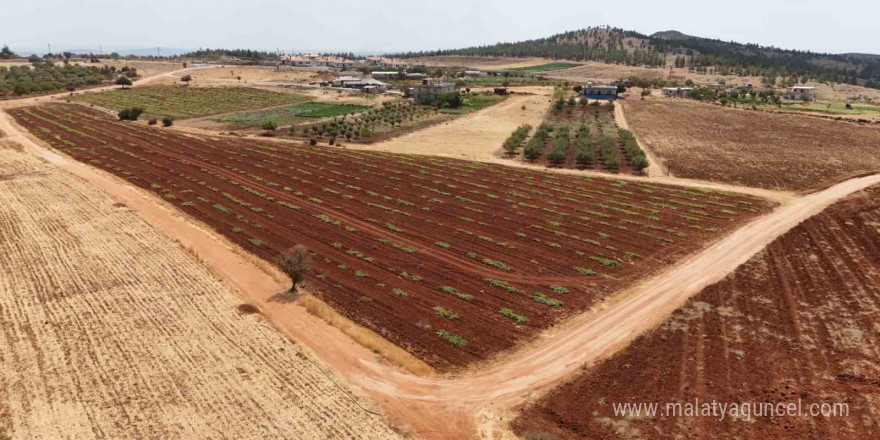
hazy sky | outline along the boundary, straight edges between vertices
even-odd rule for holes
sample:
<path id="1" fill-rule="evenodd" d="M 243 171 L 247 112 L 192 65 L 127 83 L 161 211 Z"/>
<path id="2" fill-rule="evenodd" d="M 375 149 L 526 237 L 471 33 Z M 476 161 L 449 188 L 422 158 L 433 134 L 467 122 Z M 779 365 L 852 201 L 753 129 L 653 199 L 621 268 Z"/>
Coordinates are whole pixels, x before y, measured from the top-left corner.
<path id="1" fill-rule="evenodd" d="M 137 1 L 111 0 L 34 0 L 4 2 L 0 19 L 0 42 L 20 51 L 43 50 L 51 42 L 53 51 L 72 49 L 117 49 L 155 47 L 235 47 L 289 51 L 324 50 L 328 51 L 381 52 L 451 48 L 543 37 L 564 31 L 605 24 L 646 33 L 674 29 L 692 35 L 825 52 L 861 52 L 880 53 L 880 0 L 742 0 L 735 2 L 633 0 L 625 2 L 538 0 L 407 0 L 401 1 L 379 0 L 312 0 L 305 2 L 293 0 L 159 0 Z"/>

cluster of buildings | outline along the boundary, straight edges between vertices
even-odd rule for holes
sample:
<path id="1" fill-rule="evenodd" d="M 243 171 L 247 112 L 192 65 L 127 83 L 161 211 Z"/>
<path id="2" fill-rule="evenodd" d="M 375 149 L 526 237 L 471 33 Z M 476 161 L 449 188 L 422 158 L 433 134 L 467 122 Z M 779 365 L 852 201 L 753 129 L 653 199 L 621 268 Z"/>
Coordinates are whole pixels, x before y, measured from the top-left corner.
<path id="1" fill-rule="evenodd" d="M 282 55 L 280 58 L 281 65 L 286 65 L 296 67 L 322 67 L 346 70 L 362 68 L 362 67 L 379 68 L 385 68 L 396 72 L 400 70 L 407 70 L 416 66 L 404 60 L 384 57 L 369 57 L 365 59 L 355 60 L 351 60 L 336 56 L 327 56 L 315 54 L 303 54 L 301 55 Z"/>

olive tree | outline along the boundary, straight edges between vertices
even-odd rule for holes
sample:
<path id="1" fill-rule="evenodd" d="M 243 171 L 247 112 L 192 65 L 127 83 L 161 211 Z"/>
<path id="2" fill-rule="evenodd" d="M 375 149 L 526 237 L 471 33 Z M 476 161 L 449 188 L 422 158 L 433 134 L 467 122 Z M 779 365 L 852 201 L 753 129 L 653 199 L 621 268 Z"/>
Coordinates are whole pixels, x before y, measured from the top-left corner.
<path id="1" fill-rule="evenodd" d="M 281 270 L 291 278 L 292 282 L 292 286 L 289 292 L 295 292 L 298 284 L 303 281 L 306 273 L 310 266 L 311 259 L 305 246 L 298 244 L 279 255 L 276 263 Z"/>

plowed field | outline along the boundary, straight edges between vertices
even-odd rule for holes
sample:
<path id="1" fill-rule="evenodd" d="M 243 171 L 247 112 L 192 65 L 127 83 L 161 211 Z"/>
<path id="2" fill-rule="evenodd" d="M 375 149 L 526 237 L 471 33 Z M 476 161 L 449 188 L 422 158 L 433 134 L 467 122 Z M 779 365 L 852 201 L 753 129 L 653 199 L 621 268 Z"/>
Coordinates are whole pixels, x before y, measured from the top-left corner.
<path id="1" fill-rule="evenodd" d="M 853 439 L 880 438 L 880 368 L 880 327 L 876 324 L 880 311 L 880 187 L 875 186 L 844 199 L 780 237 L 725 280 L 703 290 L 657 328 L 638 338 L 630 347 L 554 391 L 523 412 L 513 425 L 518 433 L 549 433 L 560 439 L 629 438 L 672 439 L 678 438 Z M 615 417 L 613 405 L 623 403 L 660 403 L 662 409 L 666 403 L 691 403 L 698 402 L 796 404 L 808 415 L 813 404 L 848 403 L 848 415 L 835 417 L 785 416 L 751 413 L 750 417 L 739 416 L 673 417 L 669 415 Z"/>
<path id="2" fill-rule="evenodd" d="M 821 189 L 856 175 L 880 170 L 880 127 L 858 125 L 850 123 L 795 115 L 733 109 L 682 99 L 655 99 L 646 100 L 630 99 L 620 101 L 632 130 L 675 176 L 779 190 L 810 190 Z"/>
<path id="3" fill-rule="evenodd" d="M 235 295 L 176 243 L 160 233 L 125 207 L 115 203 L 86 183 L 24 153 L 9 141 L 0 140 L 0 389 L 0 439 L 245 439 L 262 438 L 333 439 L 385 439 L 400 438 L 378 417 L 365 411 L 344 391 L 335 385 L 306 353 L 255 316 L 239 313 Z"/>
<path id="4" fill-rule="evenodd" d="M 316 256 L 306 287 L 349 317 L 402 346 L 442 371 L 488 358 L 554 324 L 559 319 L 583 310 L 615 291 L 701 247 L 770 207 L 764 201 L 743 196 L 650 184 L 552 174 L 456 160 L 358 151 L 301 147 L 229 138 L 203 138 L 136 124 L 123 123 L 81 106 L 60 105 L 14 110 L 13 116 L 34 134 L 73 157 L 113 173 L 155 193 L 262 258 L 271 259 L 293 244 L 305 244 Z"/>

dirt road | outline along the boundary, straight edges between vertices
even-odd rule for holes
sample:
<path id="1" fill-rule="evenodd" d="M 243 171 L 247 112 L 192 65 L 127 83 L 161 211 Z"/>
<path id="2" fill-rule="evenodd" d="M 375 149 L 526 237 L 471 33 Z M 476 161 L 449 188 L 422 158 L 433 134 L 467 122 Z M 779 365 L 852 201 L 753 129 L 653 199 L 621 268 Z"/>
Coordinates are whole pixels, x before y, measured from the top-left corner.
<path id="1" fill-rule="evenodd" d="M 265 307 L 277 289 L 278 281 L 260 269 L 253 260 L 239 254 L 202 228 L 186 222 L 181 215 L 157 206 L 150 197 L 129 187 L 113 177 L 53 153 L 34 143 L 10 122 L 7 115 L 0 113 L 0 129 L 35 153 L 46 156 L 122 200 L 172 237 L 179 239 L 200 255 L 214 272 L 230 280 L 240 290 L 240 294 L 264 310 L 275 309 L 266 316 L 287 335 L 308 346 L 338 373 L 370 393 L 393 419 L 409 426 L 425 438 L 466 438 L 474 433 L 474 415 L 479 413 L 486 417 L 485 409 L 490 406 L 508 407 L 523 401 L 530 392 L 543 389 L 559 381 L 585 364 L 589 365 L 625 345 L 644 330 L 656 324 L 704 287 L 721 279 L 784 232 L 848 194 L 880 182 L 880 175 L 852 179 L 823 191 L 790 200 L 773 212 L 757 219 L 704 251 L 620 294 L 596 310 L 576 318 L 555 334 L 547 334 L 536 342 L 508 356 L 503 363 L 456 378 L 424 378 L 402 373 L 380 362 L 373 353 L 352 343 L 350 339 L 311 316 L 294 304 L 271 308 Z"/>

